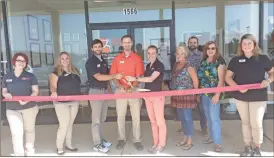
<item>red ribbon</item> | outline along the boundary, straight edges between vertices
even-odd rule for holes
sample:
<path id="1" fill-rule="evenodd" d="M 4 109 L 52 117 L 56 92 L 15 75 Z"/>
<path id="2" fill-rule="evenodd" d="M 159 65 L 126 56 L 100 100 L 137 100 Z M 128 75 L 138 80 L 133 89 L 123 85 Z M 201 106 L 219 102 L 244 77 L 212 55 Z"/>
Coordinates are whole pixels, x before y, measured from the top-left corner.
<path id="1" fill-rule="evenodd" d="M 230 86 L 214 88 L 193 89 L 183 90 L 162 91 L 156 92 L 137 92 L 129 93 L 109 94 L 100 94 L 84 95 L 64 96 L 59 96 L 55 99 L 54 99 L 49 96 L 13 96 L 11 100 L 4 99 L 3 101 L 17 101 L 21 100 L 26 101 L 35 101 L 39 102 L 50 101 L 73 101 L 94 100 L 102 100 L 123 99 L 138 98 L 149 97 L 170 96 L 184 95 L 197 94 L 213 93 L 222 92 L 236 91 L 248 89 L 261 89 L 260 84 L 260 83 L 256 84 L 251 84 L 234 86 Z"/>

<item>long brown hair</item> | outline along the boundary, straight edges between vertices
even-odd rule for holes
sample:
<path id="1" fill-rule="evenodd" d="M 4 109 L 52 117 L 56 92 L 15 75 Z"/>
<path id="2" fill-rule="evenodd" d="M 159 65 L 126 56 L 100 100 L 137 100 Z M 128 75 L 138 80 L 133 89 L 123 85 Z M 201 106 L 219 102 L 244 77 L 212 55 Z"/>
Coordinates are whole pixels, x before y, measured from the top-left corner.
<path id="1" fill-rule="evenodd" d="M 214 44 L 215 45 L 215 49 L 216 51 L 213 57 L 213 61 L 211 62 L 215 63 L 217 59 L 222 58 L 221 53 L 220 55 L 218 44 L 217 46 L 216 42 L 212 41 L 207 42 L 204 46 L 203 53 L 203 60 L 206 60 L 208 58 L 207 51 L 209 47 L 209 45 Z"/>
<path id="2" fill-rule="evenodd" d="M 72 63 L 71 56 L 70 57 L 69 53 L 65 52 L 61 52 L 57 58 L 56 63 L 55 69 L 57 73 L 58 76 L 60 76 L 64 71 L 63 67 L 61 63 L 61 57 L 62 55 L 66 55 L 70 58 L 69 59 L 68 71 L 73 74 L 79 75 L 79 71 L 77 69 Z"/>
<path id="3" fill-rule="evenodd" d="M 242 49 L 242 44 L 243 40 L 247 39 L 252 41 L 254 44 L 254 48 L 253 50 L 254 56 L 259 56 L 257 55 L 261 54 L 262 51 L 261 50 L 259 47 L 257 42 L 255 36 L 254 36 L 251 34 L 244 34 L 246 35 L 242 36 L 241 40 L 238 46 L 237 55 L 237 56 L 241 56 L 245 54 L 244 53 Z"/>

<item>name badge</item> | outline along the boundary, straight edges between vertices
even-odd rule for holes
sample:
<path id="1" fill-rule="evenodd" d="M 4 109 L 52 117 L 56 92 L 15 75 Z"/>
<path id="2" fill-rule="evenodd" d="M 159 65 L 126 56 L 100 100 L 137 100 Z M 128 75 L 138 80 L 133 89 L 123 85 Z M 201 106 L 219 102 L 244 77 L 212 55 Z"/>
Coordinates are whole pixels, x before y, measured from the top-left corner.
<path id="1" fill-rule="evenodd" d="M 124 61 L 120 61 L 120 64 L 124 64 Z"/>
<path id="2" fill-rule="evenodd" d="M 97 67 L 98 68 L 102 65 L 98 64 Z"/>
<path id="3" fill-rule="evenodd" d="M 240 59 L 239 62 L 242 63 L 246 62 L 246 60 L 244 59 Z"/>
<path id="4" fill-rule="evenodd" d="M 21 80 L 30 80 L 30 78 L 24 77 L 22 77 Z"/>
<path id="5" fill-rule="evenodd" d="M 6 82 L 8 83 L 12 82 L 12 79 L 7 79 Z"/>

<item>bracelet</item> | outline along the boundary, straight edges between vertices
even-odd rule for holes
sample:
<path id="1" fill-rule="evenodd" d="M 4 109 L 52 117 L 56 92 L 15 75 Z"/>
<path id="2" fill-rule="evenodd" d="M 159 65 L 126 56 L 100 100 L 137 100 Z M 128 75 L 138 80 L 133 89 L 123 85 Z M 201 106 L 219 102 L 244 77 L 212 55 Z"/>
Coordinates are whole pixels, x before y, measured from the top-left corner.
<path id="1" fill-rule="evenodd" d="M 268 83 L 272 83 L 271 79 L 267 78 L 267 80 L 270 82 Z"/>

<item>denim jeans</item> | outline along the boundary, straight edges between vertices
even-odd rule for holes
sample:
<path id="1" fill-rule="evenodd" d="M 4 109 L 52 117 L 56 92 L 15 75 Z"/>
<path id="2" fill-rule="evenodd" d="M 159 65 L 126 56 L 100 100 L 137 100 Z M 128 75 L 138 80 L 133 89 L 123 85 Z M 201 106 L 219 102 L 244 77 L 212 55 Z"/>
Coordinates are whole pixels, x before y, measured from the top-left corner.
<path id="1" fill-rule="evenodd" d="M 200 114 L 200 125 L 201 129 L 207 129 L 207 116 L 206 118 L 204 107 L 202 102 L 200 103 L 198 103 L 199 110 Z"/>
<path id="2" fill-rule="evenodd" d="M 212 101 L 210 97 L 206 96 L 203 95 L 201 101 L 205 111 L 205 114 L 207 118 L 209 127 L 210 135 L 211 139 L 215 142 L 213 143 L 216 144 L 221 145 L 222 143 L 221 128 L 220 111 L 220 103 L 214 104 L 212 104 Z"/>
<path id="3" fill-rule="evenodd" d="M 191 138 L 193 135 L 193 122 L 192 113 L 192 109 L 188 108 L 177 108 L 177 113 L 181 122 L 181 124 L 183 128 L 183 132 L 186 136 Z"/>

